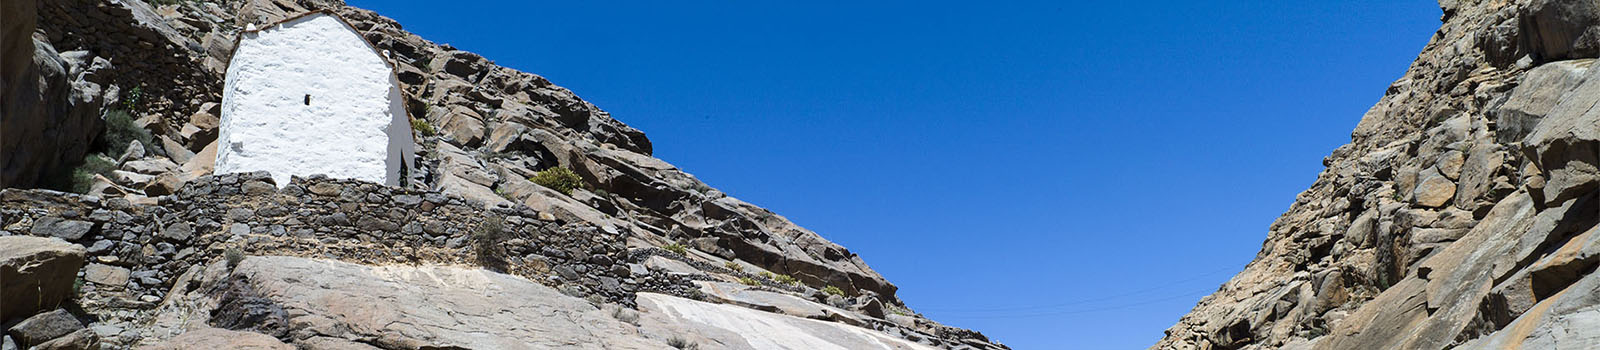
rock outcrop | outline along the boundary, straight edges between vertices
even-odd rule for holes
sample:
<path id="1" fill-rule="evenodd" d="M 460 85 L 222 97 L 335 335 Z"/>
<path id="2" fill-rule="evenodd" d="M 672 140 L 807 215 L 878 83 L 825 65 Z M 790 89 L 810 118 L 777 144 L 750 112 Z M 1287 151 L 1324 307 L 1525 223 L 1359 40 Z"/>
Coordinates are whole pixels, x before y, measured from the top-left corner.
<path id="1" fill-rule="evenodd" d="M 30 1 L 8 1 L 0 5 L 0 113 L 0 164 L 0 187 L 33 187 L 45 176 L 59 176 L 59 170 L 79 162 L 88 151 L 100 128 L 100 109 L 105 101 L 100 85 L 93 81 L 98 68 L 74 53 L 59 53 L 51 44 L 34 38 L 38 2 Z"/>
<path id="2" fill-rule="evenodd" d="M 1453 1 L 1440 1 L 1444 22 L 1410 69 L 1360 121 L 1349 142 L 1322 161 L 1328 167 L 1273 225 L 1257 258 L 1180 320 L 1152 349 L 1580 349 L 1600 347 L 1594 328 L 1600 275 L 1593 242 L 1600 212 L 1600 114 L 1592 108 L 1600 98 L 1600 70 L 1591 69 L 1600 51 L 1600 4 L 1577 0 Z"/>
<path id="3" fill-rule="evenodd" d="M 27 316 L 59 306 L 73 293 L 73 282 L 79 268 L 83 266 L 85 257 L 84 248 L 58 239 L 16 236 L 0 236 L 0 280 L 5 281 L 0 286 L 0 323 Z"/>

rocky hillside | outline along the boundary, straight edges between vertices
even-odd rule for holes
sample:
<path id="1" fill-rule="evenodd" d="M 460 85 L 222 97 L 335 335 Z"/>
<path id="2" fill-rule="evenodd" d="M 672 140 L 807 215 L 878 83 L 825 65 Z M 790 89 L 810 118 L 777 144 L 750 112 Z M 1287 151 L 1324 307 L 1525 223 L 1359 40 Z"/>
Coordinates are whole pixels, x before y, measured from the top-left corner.
<path id="1" fill-rule="evenodd" d="M 1186 315 L 1152 349 L 1589 349 L 1600 347 L 1600 334 L 1593 331 L 1600 317 L 1600 274 L 1593 273 L 1600 260 L 1600 123 L 1600 70 L 1590 69 L 1600 52 L 1600 2 L 1583 0 L 1440 0 L 1444 22 L 1405 75 L 1388 87 L 1385 96 L 1363 116 L 1350 141 L 1323 160 L 1327 168 L 1272 226 L 1257 258 Z"/>
<path id="2" fill-rule="evenodd" d="M 653 157 L 648 137 L 543 77 L 499 66 L 481 56 L 419 38 L 388 18 L 332 0 L 139 1 L 135 0 L 24 0 L 3 2 L 0 68 L 0 188 L 0 273 L 6 282 L 0 308 L 7 346 L 49 348 L 224 348 L 245 347 L 323 349 L 666 348 L 773 348 L 1005 349 L 975 331 L 948 327 L 920 316 L 895 296 L 896 288 L 854 253 L 766 209 L 729 197 L 670 164 Z M 393 187 L 312 176 L 278 184 L 265 174 L 212 174 L 221 86 L 237 32 L 312 10 L 330 10 L 345 17 L 396 64 L 420 151 L 405 186 Z M 564 168 L 577 176 L 575 188 L 541 185 L 533 179 Z"/>

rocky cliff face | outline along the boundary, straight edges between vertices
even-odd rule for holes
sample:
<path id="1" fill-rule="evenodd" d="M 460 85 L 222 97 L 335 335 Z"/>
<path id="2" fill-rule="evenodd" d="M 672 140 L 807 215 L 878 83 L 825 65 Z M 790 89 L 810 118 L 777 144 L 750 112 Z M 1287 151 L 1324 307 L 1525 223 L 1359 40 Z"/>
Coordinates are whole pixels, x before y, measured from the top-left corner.
<path id="1" fill-rule="evenodd" d="M 1152 349 L 1586 349 L 1600 347 L 1594 328 L 1600 318 L 1600 279 L 1596 224 L 1600 216 L 1600 120 L 1600 70 L 1590 69 L 1600 52 L 1600 2 L 1581 0 L 1440 0 L 1444 22 L 1412 66 L 1361 119 L 1348 143 L 1323 160 L 1328 168 L 1269 229 L 1268 237 L 1255 260 L 1181 319 Z"/>
<path id="2" fill-rule="evenodd" d="M 88 195 L 9 188 L 0 193 L 0 236 L 53 237 L 82 249 L 85 262 L 75 276 L 40 272 L 29 275 L 41 286 L 76 280 L 76 298 L 16 310 L 64 308 L 70 311 L 0 314 L 8 343 L 45 348 L 91 347 L 385 349 L 560 347 L 619 348 L 774 348 L 1004 349 L 977 332 L 945 326 L 916 314 L 895 296 L 896 287 L 848 250 L 765 209 L 725 195 L 670 164 L 650 156 L 653 147 L 647 136 L 543 77 L 502 67 L 480 56 L 419 38 L 388 18 L 332 0 L 161 1 L 162 6 L 134 0 L 24 0 L 5 3 L 36 5 L 37 30 L 5 31 L 7 48 L 16 33 L 33 33 L 29 41 L 62 53 L 35 53 L 33 59 L 66 61 L 64 96 L 86 96 L 79 105 L 46 101 L 46 107 L 85 106 L 92 123 L 107 109 L 128 109 L 151 142 L 115 157 L 115 170 L 98 177 Z M 336 12 L 356 26 L 366 40 L 392 56 L 416 130 L 418 158 L 401 187 L 313 177 L 277 184 L 264 174 L 213 174 L 219 94 L 234 37 L 240 30 L 320 8 Z M 582 186 L 566 194 L 529 181 L 539 170 L 569 168 L 581 178 Z M 25 158 L 78 160 L 86 150 L 50 148 L 36 157 L 6 143 L 7 162 Z M 7 110 L 3 128 L 58 119 L 16 117 Z M 92 140 L 100 124 L 67 128 Z M 90 148 L 89 140 L 61 137 L 50 141 Z M 1 304 L 40 297 L 8 295 Z"/>
<path id="3" fill-rule="evenodd" d="M 96 72 L 100 69 L 77 53 L 60 53 L 49 43 L 35 38 L 37 3 L 30 1 L 11 1 L 0 5 L 0 59 L 0 121 L 5 127 L 0 129 L 0 187 L 33 186 L 44 177 L 59 175 L 52 172 L 82 158 L 93 141 L 99 126 L 99 112 L 105 100 Z"/>

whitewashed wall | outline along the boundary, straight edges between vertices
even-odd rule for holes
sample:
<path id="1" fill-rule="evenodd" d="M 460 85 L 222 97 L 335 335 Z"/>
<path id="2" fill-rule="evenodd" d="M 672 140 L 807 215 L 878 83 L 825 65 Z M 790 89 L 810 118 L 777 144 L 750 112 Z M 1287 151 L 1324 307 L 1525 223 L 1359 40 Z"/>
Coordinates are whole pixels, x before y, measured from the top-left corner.
<path id="1" fill-rule="evenodd" d="M 242 35 L 226 73 L 215 173 L 269 171 L 280 187 L 288 183 L 290 175 L 307 176 L 317 174 L 396 185 L 400 183 L 401 164 L 412 164 L 414 143 L 399 86 L 384 58 L 364 42 L 360 34 L 332 15 L 318 13 Z"/>

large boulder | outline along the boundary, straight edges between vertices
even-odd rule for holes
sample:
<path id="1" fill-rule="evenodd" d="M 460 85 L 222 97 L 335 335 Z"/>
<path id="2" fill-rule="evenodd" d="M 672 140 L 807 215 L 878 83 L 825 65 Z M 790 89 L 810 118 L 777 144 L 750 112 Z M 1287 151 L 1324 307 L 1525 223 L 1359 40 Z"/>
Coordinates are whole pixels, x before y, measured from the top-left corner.
<path id="1" fill-rule="evenodd" d="M 1522 44 L 1527 50 L 1541 60 L 1556 60 L 1578 58 L 1591 58 L 1600 55 L 1600 2 L 1589 0 L 1534 0 L 1524 8 L 1519 17 Z"/>
<path id="2" fill-rule="evenodd" d="M 1511 92 L 1506 102 L 1491 112 L 1497 127 L 1496 139 L 1500 142 L 1510 142 L 1519 141 L 1529 133 L 1539 121 L 1555 107 L 1567 93 L 1575 88 L 1584 81 L 1586 73 L 1595 61 L 1591 59 L 1553 62 L 1539 66 L 1527 72 L 1522 83 Z"/>
<path id="3" fill-rule="evenodd" d="M 268 256 L 246 258 L 229 272 L 218 262 L 177 281 L 179 288 L 167 303 L 198 307 L 165 307 L 154 328 L 181 329 L 184 324 L 206 323 L 223 328 L 215 317 L 229 298 L 206 286 L 230 285 L 227 290 L 249 289 L 262 303 L 281 307 L 287 319 L 289 347 L 368 349 L 341 339 L 363 339 L 365 343 L 387 349 L 669 349 L 668 341 L 674 337 L 706 347 L 737 349 L 932 349 L 882 332 L 841 323 L 764 312 L 733 305 L 705 303 L 661 294 L 639 293 L 637 316 L 624 318 L 617 305 L 599 305 L 522 278 L 478 269 L 441 266 L 366 266 L 326 260 Z M 771 309 L 833 320 L 845 312 L 788 296 L 745 290 L 722 283 L 723 297 Z M 272 337 L 256 333 L 235 333 L 205 327 L 191 330 L 149 349 L 245 348 L 222 340 L 232 338 L 257 338 L 275 348 Z"/>
<path id="4" fill-rule="evenodd" d="M 1523 153 L 1537 169 L 1529 186 L 1532 193 L 1548 205 L 1554 205 L 1569 199 L 1591 193 L 1600 183 L 1600 145 L 1600 111 L 1592 108 L 1600 99 L 1600 70 L 1591 69 L 1586 72 L 1582 83 L 1570 89 L 1530 131 L 1522 141 Z"/>
<path id="5" fill-rule="evenodd" d="M 29 232 L 34 236 L 47 237 L 54 237 L 69 241 L 75 241 L 80 239 L 93 229 L 94 224 L 91 222 L 76 220 L 65 219 L 54 217 L 45 217 L 34 222 Z"/>
<path id="6" fill-rule="evenodd" d="M 85 247 L 56 239 L 25 236 L 0 236 L 0 282 L 0 315 L 0 322 L 32 315 L 39 311 L 56 307 L 73 294 L 73 286 L 76 274 L 85 261 Z"/>
<path id="7" fill-rule="evenodd" d="M 264 301 L 281 307 L 289 317 L 287 323 L 294 338 L 323 337 L 349 339 L 370 339 L 386 348 L 542 349 L 547 348 L 627 349 L 660 349 L 665 345 L 643 339 L 633 327 L 612 318 L 583 299 L 567 296 L 556 290 L 520 278 L 479 269 L 431 266 L 367 266 L 324 260 L 271 256 L 246 258 L 229 274 L 214 274 L 209 277 L 248 281 L 248 287 Z M 180 298 L 207 300 L 220 297 L 201 287 Z M 204 348 L 181 336 L 169 342 L 183 348 Z M 192 317 L 202 320 L 209 318 L 214 311 L 202 310 Z M 204 280 L 201 285 L 225 283 L 229 280 Z M 182 317 L 162 317 L 176 321 L 180 325 Z"/>
<path id="8" fill-rule="evenodd" d="M 53 339 L 67 335 L 84 328 L 84 324 L 66 310 L 58 309 L 53 311 L 39 314 L 28 318 L 6 330 L 8 334 L 21 343 L 22 346 L 37 346 Z"/>
<path id="9" fill-rule="evenodd" d="M 31 348 L 31 350 L 96 350 L 100 349 L 100 340 L 98 334 L 91 330 L 85 328 L 45 342 Z"/>
<path id="10" fill-rule="evenodd" d="M 0 187 L 26 187 L 35 185 L 52 172 L 81 160 L 97 134 L 99 126 L 99 108 L 104 101 L 99 85 L 83 81 L 73 81 L 71 73 L 83 70 L 77 67 L 82 61 L 65 61 L 49 43 L 33 39 L 37 1 L 7 1 L 0 5 L 0 70 L 0 151 L 0 183 Z"/>

